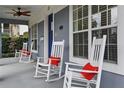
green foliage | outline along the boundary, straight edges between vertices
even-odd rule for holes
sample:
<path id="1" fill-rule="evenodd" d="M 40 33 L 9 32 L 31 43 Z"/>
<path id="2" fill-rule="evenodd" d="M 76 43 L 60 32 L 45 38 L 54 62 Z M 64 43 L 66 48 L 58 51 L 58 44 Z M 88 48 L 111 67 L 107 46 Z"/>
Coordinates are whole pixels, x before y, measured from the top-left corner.
<path id="1" fill-rule="evenodd" d="M 6 57 L 10 57 L 14 56 L 15 50 L 15 49 L 19 50 L 22 49 L 23 42 L 27 42 L 28 40 L 28 38 L 24 38 L 22 37 L 14 38 L 16 37 L 12 38 L 8 37 L 9 38 L 6 37 L 2 37 L 2 53 L 3 55 L 1 56 Z"/>
<path id="2" fill-rule="evenodd" d="M 9 38 L 9 34 L 7 34 L 3 33 L 2 36 L 2 38 Z"/>
<path id="3" fill-rule="evenodd" d="M 29 37 L 29 33 L 28 32 L 24 32 L 23 34 L 23 38 L 28 38 Z"/>

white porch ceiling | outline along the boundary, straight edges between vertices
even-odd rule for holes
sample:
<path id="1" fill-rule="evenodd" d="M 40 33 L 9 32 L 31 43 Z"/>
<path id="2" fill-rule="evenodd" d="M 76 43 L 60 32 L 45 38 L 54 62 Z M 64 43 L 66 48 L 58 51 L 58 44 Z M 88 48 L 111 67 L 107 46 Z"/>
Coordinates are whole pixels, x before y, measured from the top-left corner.
<path id="1" fill-rule="evenodd" d="M 31 11 L 31 15 L 35 12 L 39 10 L 40 9 L 42 9 L 43 5 L 42 6 L 40 5 L 0 5 L 0 18 L 5 18 L 12 19 L 23 20 L 27 20 L 27 21 L 32 17 L 30 16 L 31 17 L 27 16 L 22 16 L 16 17 L 18 16 L 13 16 L 12 14 L 8 14 L 5 12 L 11 12 L 12 10 L 10 9 L 15 9 L 16 11 L 18 7 L 21 7 L 21 10 L 27 10 Z"/>

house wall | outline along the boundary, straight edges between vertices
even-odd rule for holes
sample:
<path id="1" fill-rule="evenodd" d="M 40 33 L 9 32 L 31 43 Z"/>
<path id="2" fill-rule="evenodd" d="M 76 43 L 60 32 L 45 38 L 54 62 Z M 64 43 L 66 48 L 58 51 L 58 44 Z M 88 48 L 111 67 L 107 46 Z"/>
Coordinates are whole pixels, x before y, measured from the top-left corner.
<path id="1" fill-rule="evenodd" d="M 64 62 L 68 62 L 69 60 L 69 7 L 67 7 L 58 12 L 54 15 L 55 19 L 54 17 L 54 40 L 57 41 L 64 40 L 65 42 L 64 50 L 64 54 L 63 58 Z M 59 28 L 64 27 L 61 29 Z M 64 72 L 64 67 L 63 70 Z"/>
<path id="2" fill-rule="evenodd" d="M 1 39 L 1 29 L 0 29 L 0 58 L 2 57 L 2 39 Z M 1 28 L 1 27 L 0 27 Z"/>
<path id="3" fill-rule="evenodd" d="M 124 20 L 122 20 L 124 16 L 124 11 L 123 13 L 124 7 L 124 6 L 118 6 L 118 31 L 117 35 L 118 41 L 118 63 L 117 65 L 115 64 L 108 63 L 104 64 L 104 70 L 102 72 L 101 87 L 105 88 L 110 87 L 110 88 L 117 87 L 124 87 L 124 67 L 123 69 L 124 63 L 124 56 L 123 58 L 124 52 L 124 45 L 123 40 L 124 30 L 123 32 L 124 28 Z M 64 57 L 64 61 L 68 61 L 69 55 L 69 38 L 68 40 L 69 36 L 69 10 L 67 6 L 66 8 L 65 8 L 60 11 L 56 12 L 54 16 L 55 16 L 54 23 L 54 28 L 55 34 L 54 39 L 57 40 L 63 40 L 64 38 L 65 42 L 65 46 Z M 63 26 L 63 29 L 59 29 L 60 26 Z"/>
<path id="4" fill-rule="evenodd" d="M 38 56 L 40 57 L 44 57 L 44 21 L 43 21 L 39 23 L 38 24 Z"/>
<path id="5" fill-rule="evenodd" d="M 118 64 L 114 65 L 116 64 L 104 64 L 104 69 L 108 69 L 102 73 L 102 76 L 101 87 L 123 87 L 124 89 L 124 41 L 123 43 L 124 35 L 124 22 L 123 17 L 124 19 L 124 14 L 123 9 L 124 11 L 124 6 L 123 5 L 119 6 L 118 7 L 118 30 L 117 34 L 118 44 Z M 111 73 L 112 72 L 114 73 Z"/>
<path id="6" fill-rule="evenodd" d="M 107 71 L 102 71 L 101 82 L 101 83 L 100 87 L 103 88 L 124 88 L 124 76 L 119 74 L 112 73 Z"/>

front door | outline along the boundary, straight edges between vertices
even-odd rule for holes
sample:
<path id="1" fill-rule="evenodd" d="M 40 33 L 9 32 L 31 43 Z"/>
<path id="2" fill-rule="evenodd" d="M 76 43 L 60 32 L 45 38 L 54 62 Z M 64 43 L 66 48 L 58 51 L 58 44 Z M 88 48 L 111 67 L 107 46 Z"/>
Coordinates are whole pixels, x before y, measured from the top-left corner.
<path id="1" fill-rule="evenodd" d="M 51 15 L 48 15 L 48 57 L 50 57 L 52 44 L 53 40 L 53 24 L 52 26 L 53 22 L 53 14 L 49 14 Z"/>

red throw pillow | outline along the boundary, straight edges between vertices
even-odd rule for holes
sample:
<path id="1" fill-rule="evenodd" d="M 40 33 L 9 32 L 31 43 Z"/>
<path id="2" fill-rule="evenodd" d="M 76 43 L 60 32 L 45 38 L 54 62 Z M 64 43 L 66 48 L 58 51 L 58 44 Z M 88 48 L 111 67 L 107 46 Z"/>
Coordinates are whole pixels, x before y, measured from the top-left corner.
<path id="1" fill-rule="evenodd" d="M 84 78 L 88 80 L 90 80 L 98 73 L 89 73 L 85 72 L 81 72 L 80 71 L 81 75 L 83 75 Z M 98 71 L 98 67 L 93 66 L 89 63 L 88 63 L 81 69 L 84 70 L 97 71 Z"/>
<path id="2" fill-rule="evenodd" d="M 27 49 L 22 49 L 21 51 L 23 54 L 23 56 L 27 56 L 31 55 L 31 52 L 26 50 Z"/>
<path id="3" fill-rule="evenodd" d="M 48 63 L 49 63 L 51 59 L 51 64 L 54 65 L 58 66 L 58 65 L 60 62 L 60 57 L 53 57 L 51 56 L 48 61 Z"/>

